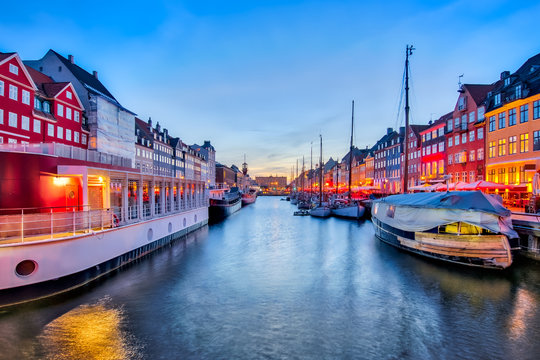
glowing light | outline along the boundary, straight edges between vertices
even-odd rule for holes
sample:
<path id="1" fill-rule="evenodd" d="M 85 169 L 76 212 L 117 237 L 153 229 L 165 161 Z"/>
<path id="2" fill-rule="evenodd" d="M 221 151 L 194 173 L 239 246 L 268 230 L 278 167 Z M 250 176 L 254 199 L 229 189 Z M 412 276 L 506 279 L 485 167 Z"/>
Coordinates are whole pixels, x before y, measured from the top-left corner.
<path id="1" fill-rule="evenodd" d="M 52 179 L 54 180 L 53 181 L 54 185 L 60 186 L 64 186 L 68 183 L 69 179 L 64 177 L 56 177 Z"/>
<path id="2" fill-rule="evenodd" d="M 101 177 L 98 177 L 98 181 L 101 183 L 103 183 L 103 177 L 99 176 Z"/>

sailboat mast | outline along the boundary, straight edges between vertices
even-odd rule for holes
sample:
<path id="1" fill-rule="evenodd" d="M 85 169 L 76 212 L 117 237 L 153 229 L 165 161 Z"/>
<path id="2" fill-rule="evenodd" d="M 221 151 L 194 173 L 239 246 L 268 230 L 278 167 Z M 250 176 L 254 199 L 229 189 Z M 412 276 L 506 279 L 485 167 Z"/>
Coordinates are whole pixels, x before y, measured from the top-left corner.
<path id="1" fill-rule="evenodd" d="M 312 193 L 312 183 L 313 167 L 312 150 L 312 143 L 311 141 L 310 159 L 310 177 L 309 175 L 310 183 L 310 200 L 309 200 L 311 203 Z"/>
<path id="2" fill-rule="evenodd" d="M 409 103 L 409 56 L 412 55 L 412 51 L 415 50 L 412 45 L 407 45 L 406 48 L 405 76 L 405 131 L 403 144 L 404 150 L 404 180 L 403 193 L 408 193 L 408 149 L 409 127 L 409 110 L 410 112 Z"/>
<path id="3" fill-rule="evenodd" d="M 352 167 L 353 147 L 353 142 L 354 122 L 354 99 L 352 102 L 352 111 L 351 132 L 350 148 L 349 159 L 349 171 L 348 192 L 348 196 L 349 204 L 352 196 L 351 192 L 352 176 Z"/>
<path id="4" fill-rule="evenodd" d="M 323 186 L 323 175 L 322 154 L 322 135 L 320 135 L 320 155 L 319 168 L 320 172 L 319 177 L 319 202 L 319 206 L 322 206 L 322 196 L 323 190 L 322 192 Z"/>
<path id="5" fill-rule="evenodd" d="M 302 189 L 302 196 L 304 196 L 304 173 L 305 175 L 304 168 L 304 157 L 303 155 L 302 166 L 302 174 L 301 172 L 302 179 L 301 183 Z"/>

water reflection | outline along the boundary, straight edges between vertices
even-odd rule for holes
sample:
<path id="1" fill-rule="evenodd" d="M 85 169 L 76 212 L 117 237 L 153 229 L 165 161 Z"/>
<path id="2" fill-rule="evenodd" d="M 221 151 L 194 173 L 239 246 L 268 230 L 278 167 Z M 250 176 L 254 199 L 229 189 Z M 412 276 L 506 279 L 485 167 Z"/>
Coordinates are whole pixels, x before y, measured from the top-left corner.
<path id="1" fill-rule="evenodd" d="M 139 347 L 133 345 L 133 341 L 124 329 L 125 317 L 124 311 L 120 308 L 111 306 L 109 298 L 105 298 L 94 304 L 88 305 L 81 305 L 54 320 L 45 326 L 42 333 L 38 337 L 39 344 L 45 358 L 58 360 L 67 359 L 103 359 L 112 360 L 135 359 L 140 357 Z"/>

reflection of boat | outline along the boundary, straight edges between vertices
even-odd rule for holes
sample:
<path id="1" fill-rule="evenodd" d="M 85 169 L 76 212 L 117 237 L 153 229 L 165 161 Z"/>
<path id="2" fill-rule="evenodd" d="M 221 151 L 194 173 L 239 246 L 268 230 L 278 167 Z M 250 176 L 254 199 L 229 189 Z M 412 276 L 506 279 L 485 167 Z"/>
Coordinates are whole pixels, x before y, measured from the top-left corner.
<path id="1" fill-rule="evenodd" d="M 319 169 L 319 205 L 314 208 L 310 209 L 310 215 L 316 217 L 328 217 L 332 214 L 330 208 L 322 203 L 323 195 L 323 185 L 324 187 L 322 176 L 323 169 L 322 156 L 322 135 L 320 135 L 320 159 L 319 164 L 320 162 Z"/>
<path id="2" fill-rule="evenodd" d="M 353 99 L 352 106 L 351 138 L 350 142 L 349 161 L 348 168 L 349 172 L 348 177 L 348 201 L 335 201 L 332 205 L 331 214 L 337 217 L 352 219 L 360 219 L 364 215 L 365 209 L 360 203 L 352 200 L 351 183 L 352 185 L 352 161 L 354 148 L 353 145 L 354 121 L 354 101 Z"/>
<path id="3" fill-rule="evenodd" d="M 377 237 L 386 243 L 417 254 L 460 264 L 490 268 L 506 268 L 512 264 L 512 250 L 517 249 L 517 233 L 513 230 L 510 218 L 511 212 L 493 197 L 478 191 L 472 192 L 422 193 L 395 195 L 374 201 L 372 211 L 372 219 Z"/>
<path id="4" fill-rule="evenodd" d="M 209 199 L 210 203 L 209 210 L 209 215 L 210 221 L 218 221 L 223 219 L 237 211 L 241 208 L 241 195 L 237 187 L 233 187 L 231 188 L 225 188 L 211 189 L 209 192 Z"/>

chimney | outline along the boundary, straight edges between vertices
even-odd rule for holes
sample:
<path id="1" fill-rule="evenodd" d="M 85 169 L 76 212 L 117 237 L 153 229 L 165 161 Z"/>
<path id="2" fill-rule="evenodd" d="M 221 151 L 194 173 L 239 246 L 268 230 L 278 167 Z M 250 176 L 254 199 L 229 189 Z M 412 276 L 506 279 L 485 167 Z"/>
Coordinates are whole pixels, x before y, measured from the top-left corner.
<path id="1" fill-rule="evenodd" d="M 387 135 L 391 134 L 393 132 L 393 128 L 389 127 L 388 129 L 387 127 Z"/>
<path id="2" fill-rule="evenodd" d="M 93 72 L 93 76 L 97 79 L 98 79 L 98 72 L 94 70 Z"/>
<path id="3" fill-rule="evenodd" d="M 68 55 L 68 58 L 71 64 L 74 64 L 74 56 L 72 55 Z"/>
<path id="4" fill-rule="evenodd" d="M 159 120 L 157 123 L 156 121 L 156 131 L 159 133 L 161 130 L 161 128 L 159 124 Z"/>
<path id="5" fill-rule="evenodd" d="M 165 127 L 163 130 L 164 134 L 164 137 L 165 141 L 166 141 L 168 133 L 168 131 Z"/>
<path id="6" fill-rule="evenodd" d="M 148 120 L 148 125 L 149 129 L 152 129 L 152 121 L 150 116 Z"/>

